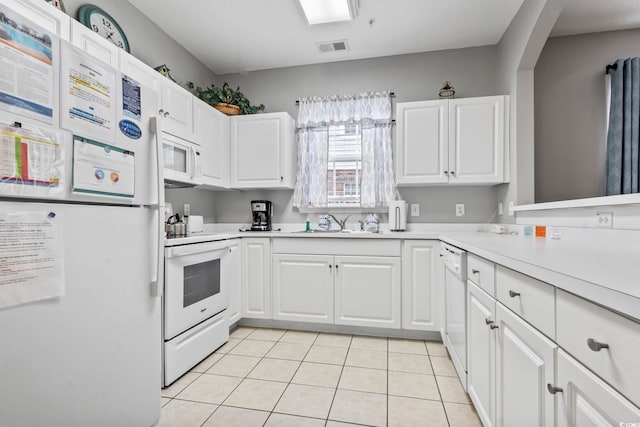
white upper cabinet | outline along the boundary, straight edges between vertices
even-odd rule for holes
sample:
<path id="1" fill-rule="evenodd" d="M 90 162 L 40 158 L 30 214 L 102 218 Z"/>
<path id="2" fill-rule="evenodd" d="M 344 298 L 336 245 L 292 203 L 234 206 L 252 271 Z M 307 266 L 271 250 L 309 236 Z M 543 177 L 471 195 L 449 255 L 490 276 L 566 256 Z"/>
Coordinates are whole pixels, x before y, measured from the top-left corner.
<path id="1" fill-rule="evenodd" d="M 485 97 L 445 100 L 410 102 L 397 104 L 396 163 L 396 178 L 398 185 L 453 184 L 494 184 L 505 182 L 505 148 L 508 122 L 507 111 L 507 96 Z"/>
<path id="2" fill-rule="evenodd" d="M 491 97 L 456 99 L 449 101 L 449 182 L 460 184 L 493 183 L 502 183 L 504 175 L 505 107 L 505 96 L 495 96 Z"/>
<path id="3" fill-rule="evenodd" d="M 115 68 L 119 67 L 119 52 L 121 49 L 115 45 L 75 20 L 72 20 L 71 31 L 71 43 L 84 51 L 93 57 Z"/>
<path id="4" fill-rule="evenodd" d="M 73 19 L 69 16 L 60 10 L 42 0 L 3 0 L 2 4 L 7 6 L 26 17 L 37 24 L 66 41 L 70 41 L 70 26 Z"/>
<path id="5" fill-rule="evenodd" d="M 397 184 L 448 183 L 448 177 L 444 174 L 448 169 L 448 105 L 446 100 L 397 103 L 396 169 Z"/>
<path id="6" fill-rule="evenodd" d="M 161 107 L 159 114 L 162 118 L 162 131 L 172 134 L 188 141 L 194 142 L 193 110 L 194 98 L 192 94 L 167 78 L 163 78 L 161 88 Z"/>
<path id="7" fill-rule="evenodd" d="M 294 144 L 294 120 L 286 112 L 235 116 L 230 118 L 231 176 L 231 188 L 279 188 L 290 189 L 294 187 L 295 181 L 295 172 L 296 150 Z"/>
<path id="8" fill-rule="evenodd" d="M 229 121 L 228 117 L 206 103 L 194 97 L 193 99 L 194 127 L 194 142 L 201 146 L 201 153 L 200 162 L 203 185 L 219 188 L 229 188 L 229 146 L 228 131 Z"/>
<path id="9" fill-rule="evenodd" d="M 122 73 L 134 79 L 143 85 L 153 89 L 157 94 L 159 100 L 160 96 L 162 84 L 162 79 L 166 79 L 162 75 L 137 58 L 122 49 L 118 49 L 119 53 L 119 67 Z"/>

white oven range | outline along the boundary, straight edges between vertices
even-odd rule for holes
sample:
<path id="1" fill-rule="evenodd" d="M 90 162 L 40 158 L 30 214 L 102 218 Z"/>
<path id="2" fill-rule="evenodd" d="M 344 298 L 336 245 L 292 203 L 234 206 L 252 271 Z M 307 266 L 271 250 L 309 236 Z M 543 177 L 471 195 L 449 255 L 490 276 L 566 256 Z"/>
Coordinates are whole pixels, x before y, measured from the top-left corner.
<path id="1" fill-rule="evenodd" d="M 209 236 L 199 236 L 196 243 L 192 243 L 194 239 L 187 238 L 167 239 L 165 245 L 165 273 L 163 303 L 163 387 L 169 385 L 227 341 L 229 337 L 228 322 L 224 313 L 229 305 L 229 284 L 225 281 L 229 250 L 229 240 L 216 240 L 225 236 L 217 235 Z"/>

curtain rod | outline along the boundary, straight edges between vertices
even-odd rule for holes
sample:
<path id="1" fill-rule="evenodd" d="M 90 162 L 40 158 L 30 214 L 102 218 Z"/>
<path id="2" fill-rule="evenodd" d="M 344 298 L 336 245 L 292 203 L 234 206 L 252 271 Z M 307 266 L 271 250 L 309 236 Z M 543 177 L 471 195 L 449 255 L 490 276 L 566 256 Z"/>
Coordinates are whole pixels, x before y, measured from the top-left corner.
<path id="1" fill-rule="evenodd" d="M 617 70 L 617 63 L 615 63 L 613 64 L 606 65 L 605 74 L 609 74 L 610 69 Z"/>
<path id="2" fill-rule="evenodd" d="M 394 96 L 395 98 L 395 94 L 394 92 L 390 92 L 389 95 L 389 96 L 393 98 Z M 295 103 L 297 105 L 299 105 L 299 100 L 296 100 Z"/>

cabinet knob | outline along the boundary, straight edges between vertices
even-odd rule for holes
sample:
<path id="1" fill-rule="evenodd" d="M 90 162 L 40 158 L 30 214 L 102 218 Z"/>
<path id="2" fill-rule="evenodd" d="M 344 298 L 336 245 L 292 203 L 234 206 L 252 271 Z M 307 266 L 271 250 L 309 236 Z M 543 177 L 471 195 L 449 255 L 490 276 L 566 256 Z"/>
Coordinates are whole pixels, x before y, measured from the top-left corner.
<path id="1" fill-rule="evenodd" d="M 449 174 L 449 171 L 444 171 L 444 174 L 447 175 Z"/>
<path id="2" fill-rule="evenodd" d="M 490 327 L 490 329 L 493 329 L 491 330 L 499 328 L 499 326 L 494 324 L 492 324 L 488 327 Z"/>
<path id="3" fill-rule="evenodd" d="M 485 321 L 486 324 L 489 325 L 493 324 L 494 322 L 495 321 L 488 319 L 490 318 L 486 318 Z"/>
<path id="4" fill-rule="evenodd" d="M 550 384 L 547 384 L 547 389 L 551 394 L 555 394 L 559 392 L 562 393 L 563 391 L 563 389 L 559 387 L 554 386 Z"/>
<path id="5" fill-rule="evenodd" d="M 283 177 L 282 175 L 280 178 L 281 183 L 282 182 L 284 178 Z"/>
<path id="6" fill-rule="evenodd" d="M 477 269 L 472 269 L 472 274 L 478 274 L 480 271 Z"/>
<path id="7" fill-rule="evenodd" d="M 330 264 L 329 265 L 330 270 L 331 270 L 333 266 Z"/>
<path id="8" fill-rule="evenodd" d="M 590 337 L 587 341 L 587 343 L 588 347 L 593 351 L 598 352 L 603 349 L 605 348 L 609 348 L 609 344 L 603 343 L 598 342 L 591 338 Z"/>
<path id="9" fill-rule="evenodd" d="M 520 293 L 518 292 L 512 291 L 514 290 L 509 290 L 509 296 L 513 298 L 518 297 L 516 296 L 520 296 Z"/>
<path id="10" fill-rule="evenodd" d="M 455 175 L 456 172 L 454 171 L 449 172 L 453 175 Z"/>
<path id="11" fill-rule="evenodd" d="M 159 115 L 162 116 L 163 116 L 165 112 L 164 109 L 160 109 L 158 112 Z"/>
<path id="12" fill-rule="evenodd" d="M 339 266 L 337 264 L 336 263 L 335 267 L 337 271 Z"/>
<path id="13" fill-rule="evenodd" d="M 168 112 L 164 112 L 163 116 L 166 118 L 167 117 L 171 114 L 167 111 Z"/>

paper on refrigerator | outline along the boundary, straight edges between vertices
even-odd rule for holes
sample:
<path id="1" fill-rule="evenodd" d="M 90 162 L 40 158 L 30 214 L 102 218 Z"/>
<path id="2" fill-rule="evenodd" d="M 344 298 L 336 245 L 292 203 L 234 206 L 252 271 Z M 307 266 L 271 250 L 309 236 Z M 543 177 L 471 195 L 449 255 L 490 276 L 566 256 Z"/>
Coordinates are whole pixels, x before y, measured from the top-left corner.
<path id="1" fill-rule="evenodd" d="M 13 306 L 40 300 L 63 296 L 65 291 L 64 282 L 64 270 L 63 243 L 60 223 L 61 219 L 56 217 L 55 212 L 41 211 L 34 212 L 18 211 L 0 212 L 0 308 Z"/>

